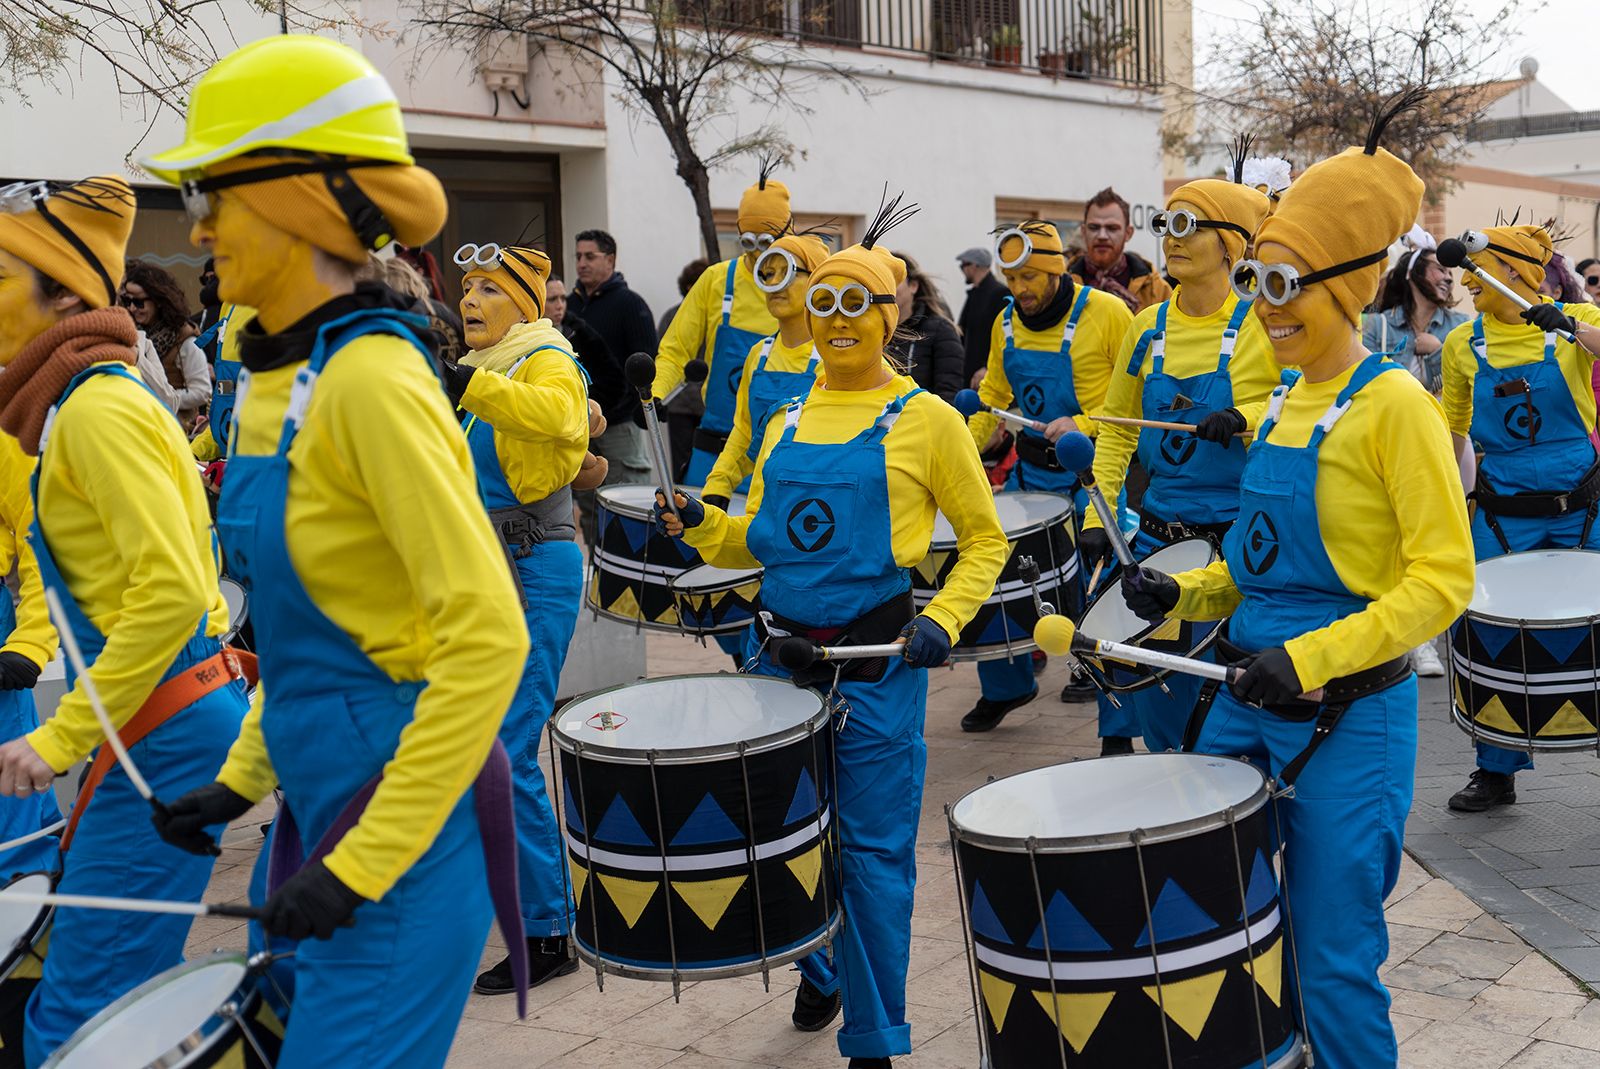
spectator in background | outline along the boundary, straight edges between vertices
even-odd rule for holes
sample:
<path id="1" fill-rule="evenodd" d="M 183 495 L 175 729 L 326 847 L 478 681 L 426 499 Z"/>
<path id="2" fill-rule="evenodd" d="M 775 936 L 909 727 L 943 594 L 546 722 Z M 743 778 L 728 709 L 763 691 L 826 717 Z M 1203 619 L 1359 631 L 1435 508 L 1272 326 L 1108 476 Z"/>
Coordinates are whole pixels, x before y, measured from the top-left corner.
<path id="1" fill-rule="evenodd" d="M 146 344 L 159 362 L 164 380 L 176 396 L 176 414 L 187 433 L 194 427 L 201 412 L 210 401 L 212 388 L 206 357 L 195 342 L 196 332 L 190 321 L 187 300 L 173 276 L 163 268 L 142 259 L 127 260 L 125 277 L 119 295 L 119 303 L 128 310 L 140 332 L 142 349 Z"/>
<path id="2" fill-rule="evenodd" d="M 710 261 L 702 257 L 692 261 L 685 265 L 678 276 L 677 283 L 680 299 L 662 315 L 657 326 L 658 337 L 664 336 L 678 309 L 692 286 L 710 265 Z"/>
<path id="3" fill-rule="evenodd" d="M 205 355 L 209 364 L 215 361 L 215 345 L 221 320 L 222 304 L 219 293 L 218 282 L 213 259 L 207 258 L 199 274 L 200 289 L 198 296 L 201 311 L 190 317 L 197 335 L 196 343 Z"/>
<path id="4" fill-rule="evenodd" d="M 1576 270 L 1578 275 L 1583 283 L 1590 302 L 1600 305 L 1600 259 L 1589 258 L 1578 262 Z"/>
<path id="5" fill-rule="evenodd" d="M 1363 315 L 1362 340 L 1368 351 L 1389 354 L 1406 368 L 1431 392 L 1437 394 L 1442 387 L 1441 354 L 1444 338 L 1469 317 L 1450 308 L 1456 301 L 1450 271 L 1439 264 L 1431 248 L 1416 247 L 1405 253 L 1385 277 L 1373 310 Z"/>
<path id="6" fill-rule="evenodd" d="M 1545 279 L 1539 287 L 1542 294 L 1562 303 L 1591 303 L 1583 282 L 1573 270 L 1570 262 L 1562 253 L 1554 252 L 1546 269 Z"/>
<path id="7" fill-rule="evenodd" d="M 887 354 L 905 367 L 907 373 L 919 386 L 949 402 L 968 380 L 965 370 L 965 351 L 948 307 L 933 282 L 910 255 L 896 251 L 896 255 L 906 266 L 906 276 L 897 287 L 895 296 L 899 312 L 899 326 L 886 349 Z"/>
<path id="8" fill-rule="evenodd" d="M 1171 297 L 1172 289 L 1148 261 L 1124 249 L 1133 233 L 1129 203 L 1108 186 L 1098 192 L 1086 203 L 1083 227 L 1084 254 L 1070 263 L 1069 270 L 1076 281 L 1120 297 L 1134 314 Z"/>
<path id="9" fill-rule="evenodd" d="M 369 252 L 367 264 L 355 272 L 357 281 L 378 282 L 411 304 L 408 310 L 427 319 L 435 356 L 445 363 L 459 363 L 468 350 L 459 311 L 433 296 L 433 287 L 411 261 L 399 255 L 383 256 Z"/>
<path id="10" fill-rule="evenodd" d="M 626 360 L 637 351 L 655 356 L 658 340 L 654 318 L 645 300 L 629 288 L 623 274 L 616 270 L 617 243 L 610 234 L 597 228 L 581 231 L 574 240 L 578 283 L 569 294 L 560 286 L 566 297 L 563 321 L 577 317 L 595 331 L 612 357 L 609 367 L 592 376 L 591 393 L 604 407 L 609 427 L 591 443 L 591 450 L 608 461 L 607 484 L 647 483 L 651 480 L 643 430 L 635 421 L 642 415 L 637 397 L 622 376 Z M 601 395 L 618 398 L 612 406 L 601 400 Z M 613 382 L 601 380 L 615 375 Z"/>
<path id="11" fill-rule="evenodd" d="M 992 255 L 986 248 L 974 247 L 961 253 L 956 259 L 968 286 L 966 297 L 957 323 L 962 337 L 964 350 L 963 382 L 976 387 L 977 376 L 987 367 L 991 328 L 1009 294 L 1007 289 L 991 271 Z"/>

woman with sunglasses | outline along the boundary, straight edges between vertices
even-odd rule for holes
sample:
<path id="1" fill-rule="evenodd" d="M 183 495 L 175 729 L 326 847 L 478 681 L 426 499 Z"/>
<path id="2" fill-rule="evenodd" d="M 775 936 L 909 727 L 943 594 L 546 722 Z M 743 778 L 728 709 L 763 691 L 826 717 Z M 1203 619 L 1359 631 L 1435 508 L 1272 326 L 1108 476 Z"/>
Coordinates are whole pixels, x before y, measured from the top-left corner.
<path id="1" fill-rule="evenodd" d="M 187 432 L 191 431 L 212 394 L 211 375 L 203 352 L 195 341 L 197 332 L 191 323 L 187 301 L 176 280 L 164 269 L 139 259 L 132 259 L 127 263 L 118 303 L 125 307 L 159 359 L 165 378 L 177 397 L 177 417 Z"/>
<path id="2" fill-rule="evenodd" d="M 412 163 L 399 103 L 370 62 L 343 43 L 288 34 L 248 44 L 215 64 L 193 89 L 185 143 L 142 162 L 147 171 L 182 185 L 196 243 L 215 257 L 221 297 L 258 311 L 239 339 L 246 383 L 238 405 L 217 520 L 232 574 L 248 588 L 263 677 L 256 702 L 215 781 L 173 801 L 157 823 L 169 843 L 200 852 L 211 847 L 206 830 L 235 819 L 277 787 L 283 794 L 272 847 L 302 846 L 309 861 L 267 890 L 259 923 L 267 935 L 300 941 L 292 961 L 293 1008 L 277 1064 L 280 1069 L 347 1064 L 373 1069 L 438 1069 L 446 1060 L 491 921 L 491 889 L 508 947 L 522 946 L 509 767 L 496 735 L 523 674 L 530 641 L 503 548 L 483 513 L 470 449 L 436 376 L 419 324 L 392 290 L 354 281 L 368 254 L 396 239 L 413 247 L 429 242 L 444 221 L 447 201 L 437 179 Z"/>
<path id="3" fill-rule="evenodd" d="M 779 665 L 771 642 L 782 633 L 829 643 L 901 643 L 904 656 L 883 660 L 843 662 L 836 686 L 836 792 L 845 923 L 829 959 L 821 952 L 803 960 L 792 1023 L 803 1031 L 820 1030 L 844 1007 L 838 1046 L 853 1069 L 879 1069 L 911 1049 L 905 990 L 926 748 L 923 738 L 928 668 L 944 662 L 955 637 L 992 591 L 1009 550 L 979 458 L 955 410 L 885 363 L 885 345 L 899 322 L 894 293 L 904 264 L 876 242 L 901 217 L 894 202 L 880 212 L 861 243 L 831 256 L 816 268 L 806 300 L 823 370 L 809 395 L 775 411 L 767 422 L 745 516 L 735 517 L 680 493 L 671 510 L 657 497 L 663 528 L 700 549 L 708 561 L 726 567 L 764 566 L 762 601 L 773 628 L 758 652 L 755 671 L 814 686 L 834 684 L 834 665 L 793 673 Z M 928 553 L 936 512 L 944 512 L 958 536 L 959 560 L 937 596 L 913 618 L 908 571 Z"/>
<path id="4" fill-rule="evenodd" d="M 1403 161 L 1377 146 L 1385 125 L 1412 97 L 1408 95 L 1376 117 L 1364 149 L 1352 148 L 1305 170 L 1256 234 L 1256 259 L 1235 264 L 1233 279 L 1240 298 L 1250 298 L 1281 366 L 1299 368 L 1303 377 L 1274 391 L 1242 472 L 1238 517 L 1224 540 L 1224 561 L 1171 577 L 1140 567 L 1122 580 L 1128 606 L 1145 619 L 1227 620 L 1224 650 L 1242 668 L 1241 678 L 1196 710 L 1199 752 L 1247 757 L 1294 791 L 1279 800 L 1287 903 L 1294 926 L 1282 974 L 1319 1067 L 1358 1069 L 1398 1064 L 1387 993 L 1378 975 L 1388 948 L 1382 902 L 1397 880 L 1417 748 L 1417 686 L 1406 655 L 1421 639 L 1438 634 L 1465 609 L 1474 585 L 1470 538 L 1456 465 L 1438 402 L 1404 368 L 1361 346 L 1360 312 L 1373 298 L 1388 248 L 1418 216 L 1424 185 Z"/>
<path id="5" fill-rule="evenodd" d="M 56 625 L 70 629 L 88 664 L 88 680 L 75 680 L 50 720 L 0 747 L 0 792 L 31 803 L 50 792 L 53 778 L 94 755 L 63 841 L 62 893 L 198 901 L 211 875 L 213 856 L 193 857 L 165 847 L 148 821 L 151 808 L 107 748 L 87 687 L 91 685 L 155 796 L 167 801 L 213 779 L 246 712 L 245 689 L 218 638 L 230 625 L 217 578 L 216 544 L 206 500 L 180 427 L 133 370 L 138 331 L 125 309 L 114 306 L 135 211 L 134 194 L 121 177 L 100 177 L 62 186 L 39 182 L 0 191 L 0 425 L 39 465 L 34 469 L 32 543 L 43 587 L 60 598 L 65 616 Z M 135 986 L 182 960 L 189 918 L 93 910 L 60 910 L 40 981 L 28 1001 L 22 1045 L 28 1065 L 37 1065 L 94 1014 Z M 5 653 L 7 674 L 29 669 Z"/>
<path id="6" fill-rule="evenodd" d="M 518 844 L 518 883 L 527 948 L 507 948 L 527 957 L 529 987 L 578 968 L 567 947 L 569 905 L 560 839 L 538 760 L 543 723 L 555 706 L 557 682 L 573 635 L 582 594 L 583 554 L 576 542 L 572 485 L 585 457 L 592 427 L 586 377 L 567 338 L 544 316 L 551 260 L 538 248 L 467 245 L 456 253 L 455 262 L 465 270 L 460 308 L 469 353 L 460 365 L 444 364 L 445 389 L 457 406 L 476 467 L 479 494 L 504 547 L 522 596 L 530 646 L 521 682 L 499 731 L 512 763 Z M 473 988 L 481 994 L 509 994 L 516 990 L 510 954 L 478 977 Z"/>
<path id="7" fill-rule="evenodd" d="M 829 257 L 828 247 L 820 237 L 790 233 L 778 239 L 756 259 L 755 283 L 766 296 L 767 309 L 778 323 L 778 330 L 754 345 L 746 356 L 739 380 L 734 424 L 727 443 L 705 481 L 703 500 L 726 509 L 732 493 L 750 479 L 762 442 L 752 435 L 752 423 L 763 428 L 767 416 L 779 403 L 809 394 L 819 367 L 819 358 L 811 337 L 806 295 L 814 269 Z"/>
<path id="8" fill-rule="evenodd" d="M 1467 271 L 1462 277 L 1478 315 L 1449 334 L 1443 347 L 1443 403 L 1458 453 L 1481 451 L 1474 490 L 1473 540 L 1477 559 L 1546 548 L 1599 548 L 1600 466 L 1592 437 L 1597 419 L 1592 377 L 1600 342 L 1600 309 L 1586 303 L 1560 304 L 1538 293 L 1553 252 L 1550 234 L 1540 226 L 1499 226 L 1462 235 L 1474 266 L 1520 295 L 1532 307 L 1522 308 Z M 1515 802 L 1515 773 L 1534 767 L 1530 754 L 1478 741 L 1476 745 L 1477 766 L 1465 787 L 1448 800 L 1451 809 L 1475 812 Z"/>
<path id="9" fill-rule="evenodd" d="M 1131 546 L 1139 560 L 1182 539 L 1202 536 L 1220 544 L 1237 515 L 1239 486 L 1249 442 L 1238 434 L 1254 427 L 1281 375 L 1260 320 L 1250 314 L 1252 302 L 1234 295 L 1228 280 L 1232 265 L 1245 257 L 1249 243 L 1271 207 L 1265 195 L 1238 182 L 1205 179 L 1179 186 L 1150 224 L 1162 239 L 1167 271 L 1179 284 L 1171 298 L 1138 314 L 1123 339 L 1106 399 L 1106 415 L 1193 425 L 1192 432 L 1173 432 L 1106 424 L 1101 427 L 1094 463 L 1096 481 L 1109 500 L 1118 498 L 1135 452 L 1150 479 L 1139 508 L 1140 525 Z M 1197 677 L 1168 677 L 1164 686 L 1123 695 L 1122 702 L 1132 707 L 1148 750 L 1178 749 L 1200 688 Z M 1091 571 L 1116 564 L 1101 518 L 1089 509 L 1078 543 L 1082 567 Z"/>

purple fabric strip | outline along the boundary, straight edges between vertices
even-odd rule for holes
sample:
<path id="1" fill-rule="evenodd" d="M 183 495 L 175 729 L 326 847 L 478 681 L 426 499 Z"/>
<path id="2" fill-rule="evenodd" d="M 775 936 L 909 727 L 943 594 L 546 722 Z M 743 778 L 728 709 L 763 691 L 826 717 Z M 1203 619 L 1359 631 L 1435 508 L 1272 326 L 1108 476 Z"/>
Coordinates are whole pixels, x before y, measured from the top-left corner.
<path id="1" fill-rule="evenodd" d="M 498 923 L 507 946 L 516 990 L 519 1021 L 526 1018 L 526 999 L 528 988 L 528 966 L 524 928 L 521 913 L 512 782 L 509 758 L 503 744 L 497 739 L 475 783 L 475 803 L 484 853 L 490 893 Z"/>

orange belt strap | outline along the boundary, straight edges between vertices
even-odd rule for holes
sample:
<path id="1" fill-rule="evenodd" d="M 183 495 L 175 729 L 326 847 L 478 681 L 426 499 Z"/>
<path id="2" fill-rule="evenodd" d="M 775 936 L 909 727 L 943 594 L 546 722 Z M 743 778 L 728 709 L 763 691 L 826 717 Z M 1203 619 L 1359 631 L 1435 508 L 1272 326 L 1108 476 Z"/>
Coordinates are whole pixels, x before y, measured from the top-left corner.
<path id="1" fill-rule="evenodd" d="M 165 681 L 154 690 L 137 712 L 118 732 L 124 748 L 131 748 L 179 712 L 236 679 L 243 680 L 247 686 L 254 686 L 258 678 L 258 662 L 255 654 L 225 646 L 221 652 Z M 115 753 L 109 745 L 102 745 L 98 750 L 89 771 L 80 788 L 61 842 L 61 848 L 64 852 L 72 841 L 75 831 L 97 788 L 116 762 Z"/>

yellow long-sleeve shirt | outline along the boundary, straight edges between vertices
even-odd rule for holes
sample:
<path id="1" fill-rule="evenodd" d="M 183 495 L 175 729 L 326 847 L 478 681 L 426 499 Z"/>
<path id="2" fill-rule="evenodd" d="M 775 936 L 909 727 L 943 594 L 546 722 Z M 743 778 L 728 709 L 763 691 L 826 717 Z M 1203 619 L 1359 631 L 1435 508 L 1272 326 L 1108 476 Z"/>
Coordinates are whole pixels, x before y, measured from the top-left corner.
<path id="1" fill-rule="evenodd" d="M 1168 306 L 1164 372 L 1174 377 L 1185 378 L 1216 370 L 1223 333 L 1239 301 L 1230 290 L 1222 306 L 1210 315 L 1194 317 L 1182 313 L 1175 296 Z M 1255 314 L 1247 314 L 1241 323 L 1229 369 L 1234 404 L 1252 430 L 1258 423 L 1270 394 L 1280 381 L 1280 370 L 1263 327 Z M 1148 347 L 1140 366 L 1130 375 L 1129 367 L 1139 343 L 1154 333 L 1159 305 L 1138 312 L 1124 336 L 1113 369 L 1102 415 L 1142 419 L 1142 396 L 1145 379 L 1153 366 Z M 1140 428 L 1115 424 L 1096 424 L 1099 428 L 1094 465 L 1095 479 L 1108 500 L 1117 500 L 1138 444 Z M 1090 508 L 1082 521 L 1085 528 L 1103 526 L 1096 510 Z"/>
<path id="2" fill-rule="evenodd" d="M 723 261 L 706 269 L 680 305 L 659 345 L 653 395 L 663 398 L 684 379 L 684 366 L 699 354 L 703 344 L 707 364 L 712 361 L 720 326 L 729 262 Z M 776 332 L 777 324 L 767 308 L 765 296 L 757 285 L 747 262 L 740 256 L 735 273 L 734 301 L 730 314 L 731 326 L 764 336 Z M 702 397 L 711 380 L 709 376 L 702 388 Z"/>
<path id="3" fill-rule="evenodd" d="M 1471 344 L 1473 322 L 1469 320 L 1451 331 L 1444 343 L 1442 354 L 1443 391 L 1441 397 L 1451 432 L 1462 437 L 1469 437 L 1473 411 L 1473 394 L 1477 363 Z M 1523 323 L 1507 324 L 1492 316 L 1484 316 L 1484 329 L 1488 364 L 1496 369 L 1539 362 L 1543 357 L 1544 333 L 1536 327 Z M 1592 428 L 1596 425 L 1596 403 L 1591 378 L 1595 357 L 1582 347 L 1558 338 L 1556 342 L 1555 354 L 1585 427 Z M 1574 303 L 1563 306 L 1567 315 L 1580 322 L 1600 326 L 1600 306 Z"/>
<path id="4" fill-rule="evenodd" d="M 925 392 L 912 398 L 884 440 L 893 553 L 898 566 L 911 568 L 927 556 L 937 512 L 944 512 L 956 533 L 959 559 L 940 591 L 921 612 L 940 625 L 954 640 L 992 591 L 1010 551 L 980 459 L 961 427 L 961 416 L 943 400 Z M 827 391 L 824 372 L 809 395 L 794 435 L 798 443 L 838 444 L 851 439 L 875 421 L 889 401 L 917 387 L 911 378 L 897 374 L 887 385 L 871 391 Z M 783 434 L 785 415 L 780 409 L 767 424 L 744 515 L 733 518 L 714 506 L 706 506 L 706 520 L 685 532 L 685 540 L 700 549 L 706 561 L 726 568 L 749 568 L 761 565 L 745 545 L 749 523 L 759 512 L 764 489 L 761 467 Z"/>
<path id="5" fill-rule="evenodd" d="M 228 627 L 228 610 L 219 588 L 212 528 L 205 493 L 181 429 L 169 410 L 141 386 L 116 374 L 89 377 L 58 409 L 40 460 L 39 511 L 44 537 L 73 599 L 107 641 L 88 673 L 113 722 L 120 727 L 134 716 L 208 613 L 207 635 L 221 635 Z M 54 716 L 26 737 L 35 750 L 57 773 L 84 759 L 104 738 L 81 682 L 62 699 Z"/>
<path id="6" fill-rule="evenodd" d="M 547 319 L 515 325 L 496 349 L 514 341 L 517 360 L 525 353 L 532 353 L 509 376 L 488 370 L 487 366 L 472 376 L 459 407 L 488 421 L 494 427 L 496 455 L 512 491 L 522 503 L 533 503 L 568 485 L 577 474 L 588 446 L 588 395 L 584 379 L 567 340 Z M 472 353 L 463 363 L 478 366 L 478 353 Z M 556 349 L 538 349 L 548 345 Z"/>
<path id="7" fill-rule="evenodd" d="M 1074 391 L 1083 414 L 1102 415 L 1115 359 L 1133 316 L 1121 299 L 1091 288 L 1070 348 Z M 1015 396 L 1004 369 L 1005 342 L 1002 316 L 997 316 L 992 327 L 987 371 L 977 390 L 982 401 L 994 409 L 1010 409 Z M 1024 327 L 1020 314 L 1013 312 L 1013 335 L 1016 348 L 1059 353 L 1068 316 L 1040 333 Z M 982 410 L 967 419 L 972 438 L 980 449 L 987 443 L 999 421 L 996 416 Z M 1100 433 L 1101 425 L 1091 420 L 1078 420 L 1078 430 L 1092 438 Z"/>
<path id="8" fill-rule="evenodd" d="M 21 654 L 42 668 L 54 658 L 58 647 L 58 637 L 49 615 L 37 561 L 27 538 L 33 514 L 29 480 L 36 460 L 24 453 L 16 439 L 0 434 L 0 574 L 8 573 L 14 563 L 18 570 L 20 595 L 16 608 L 17 624 L 0 649 Z"/>
<path id="9" fill-rule="evenodd" d="M 1315 493 L 1320 531 L 1294 531 L 1285 537 L 1321 539 L 1337 575 L 1350 591 L 1372 601 L 1364 610 L 1290 640 L 1284 645 L 1308 691 L 1336 678 L 1379 665 L 1442 633 L 1464 610 L 1474 590 L 1474 555 L 1460 478 L 1440 406 L 1412 375 L 1388 372 L 1369 382 L 1321 444 Z M 1317 383 L 1302 380 L 1290 391 L 1269 441 L 1281 446 L 1302 447 L 1354 372 L 1354 367 L 1331 380 Z M 1226 562 L 1218 561 L 1207 568 L 1178 575 L 1181 596 L 1173 615 L 1190 620 L 1220 619 L 1233 611 L 1241 599 Z"/>
<path id="10" fill-rule="evenodd" d="M 291 470 L 285 523 L 293 568 L 311 599 L 380 669 L 397 681 L 427 681 L 364 815 L 326 859 L 327 867 L 350 888 L 370 899 L 380 898 L 430 846 L 443 823 L 481 769 L 520 677 L 529 642 L 516 591 L 477 494 L 469 450 L 435 377 L 410 344 L 388 335 L 365 335 L 334 355 L 319 377 L 300 431 L 289 452 Z M 293 381 L 303 362 L 253 374 L 236 415 L 236 456 L 267 454 L 276 448 Z M 247 799 L 261 799 L 277 782 L 260 728 L 262 701 L 271 702 L 268 679 L 217 779 Z"/>
<path id="11" fill-rule="evenodd" d="M 766 342 L 764 338 L 752 346 L 745 360 L 736 399 L 736 409 L 732 428 L 727 443 L 706 480 L 703 492 L 708 495 L 730 496 L 742 481 L 754 471 L 755 463 L 748 455 L 752 434 L 752 419 L 759 419 L 767 413 L 750 413 L 749 388 Z M 776 336 L 767 359 L 767 371 L 796 373 L 805 371 L 815 352 L 815 345 L 809 340 L 799 347 L 791 348 L 783 343 L 781 336 Z M 822 369 L 818 363 L 817 374 Z"/>

